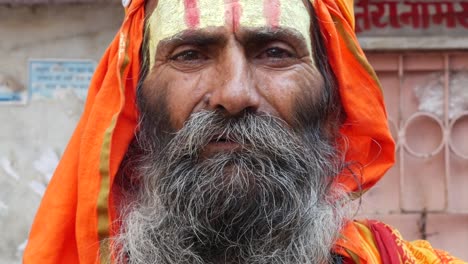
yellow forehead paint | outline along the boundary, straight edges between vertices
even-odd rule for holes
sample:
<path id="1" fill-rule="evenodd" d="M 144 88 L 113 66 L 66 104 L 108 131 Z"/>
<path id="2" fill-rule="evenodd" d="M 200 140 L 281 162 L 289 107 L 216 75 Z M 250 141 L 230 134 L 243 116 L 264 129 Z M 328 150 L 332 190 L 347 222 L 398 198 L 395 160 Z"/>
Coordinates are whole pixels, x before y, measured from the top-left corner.
<path id="1" fill-rule="evenodd" d="M 235 30 L 240 27 L 248 27 L 252 28 L 261 27 L 277 27 L 290 28 L 296 30 L 303 36 L 307 43 L 311 55 L 311 38 L 309 30 L 310 24 L 310 18 L 309 14 L 304 6 L 303 0 L 159 0 L 156 8 L 149 18 L 149 25 L 150 37 L 149 41 L 150 69 L 154 64 L 155 56 L 158 44 L 163 40 L 176 36 L 180 33 L 188 29 L 201 29 L 209 27 L 213 27 L 228 26 Z"/>
<path id="2" fill-rule="evenodd" d="M 266 27 L 264 26 L 290 28 L 296 30 L 303 36 L 307 44 L 310 53 L 312 56 L 310 29 L 311 18 L 306 8 L 305 8 L 303 0 L 244 0 L 240 0 L 242 8 L 242 15 L 240 19 L 240 25 L 247 27 Z"/>

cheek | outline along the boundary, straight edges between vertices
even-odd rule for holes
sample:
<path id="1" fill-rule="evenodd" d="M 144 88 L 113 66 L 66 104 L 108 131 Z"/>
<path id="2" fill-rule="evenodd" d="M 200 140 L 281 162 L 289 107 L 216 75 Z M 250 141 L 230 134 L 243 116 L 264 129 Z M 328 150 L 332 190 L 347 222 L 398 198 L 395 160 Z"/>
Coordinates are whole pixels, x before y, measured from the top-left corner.
<path id="1" fill-rule="evenodd" d="M 274 114 L 286 121 L 290 125 L 294 123 L 295 118 L 294 111 L 298 99 L 315 100 L 319 95 L 324 83 L 323 78 L 317 70 L 307 67 L 296 67 L 298 68 L 286 71 L 275 71 L 263 69 L 258 69 L 256 72 L 256 82 L 259 88 L 258 89 L 263 97 L 275 112 Z M 267 111 L 271 113 L 273 111 Z"/>
<path id="2" fill-rule="evenodd" d="M 169 113 L 171 126 L 177 131 L 183 127 L 184 123 L 190 116 L 194 112 L 203 107 L 203 98 L 206 93 L 206 87 L 209 87 L 208 81 L 211 79 L 206 77 L 211 75 L 205 72 L 189 73 L 181 74 L 174 71 L 175 70 L 168 69 L 165 73 L 160 75 L 162 79 L 159 89 L 164 90 L 167 100 L 167 108 Z"/>

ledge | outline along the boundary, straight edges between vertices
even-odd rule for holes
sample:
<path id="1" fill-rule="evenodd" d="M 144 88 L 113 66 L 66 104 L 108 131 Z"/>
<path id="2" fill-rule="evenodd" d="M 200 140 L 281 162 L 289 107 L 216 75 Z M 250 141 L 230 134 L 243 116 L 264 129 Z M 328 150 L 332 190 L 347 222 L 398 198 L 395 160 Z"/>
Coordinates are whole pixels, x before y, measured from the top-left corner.
<path id="1" fill-rule="evenodd" d="M 468 34 L 467 36 L 453 37 L 440 36 L 422 37 L 358 37 L 359 42 L 364 50 L 457 50 L 468 49 Z"/>

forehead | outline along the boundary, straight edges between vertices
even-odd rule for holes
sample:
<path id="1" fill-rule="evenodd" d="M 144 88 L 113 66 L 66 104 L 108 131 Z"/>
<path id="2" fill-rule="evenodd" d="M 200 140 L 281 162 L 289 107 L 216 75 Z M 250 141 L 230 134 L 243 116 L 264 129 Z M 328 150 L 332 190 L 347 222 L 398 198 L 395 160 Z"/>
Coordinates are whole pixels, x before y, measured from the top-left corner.
<path id="1" fill-rule="evenodd" d="M 284 25 L 294 27 L 303 27 L 310 19 L 303 0 L 158 0 L 156 9 L 151 13 L 151 18 L 160 22 L 178 22 L 177 24 L 173 24 L 164 31 L 173 31 L 191 28 L 202 28 L 210 26 L 232 26 L 233 31 L 238 26 L 266 26 L 264 25 L 277 26 Z"/>
<path id="2" fill-rule="evenodd" d="M 310 16 L 306 8 L 303 0 L 159 0 L 156 7 L 150 16 L 148 22 L 150 33 L 150 48 L 155 49 L 160 41 L 173 37 L 183 31 L 194 29 L 200 29 L 212 27 L 225 27 L 229 30 L 234 32 L 243 27 L 256 28 L 272 27 L 291 28 L 300 33 L 305 40 L 310 40 Z M 307 41 L 309 46 L 311 41 Z"/>

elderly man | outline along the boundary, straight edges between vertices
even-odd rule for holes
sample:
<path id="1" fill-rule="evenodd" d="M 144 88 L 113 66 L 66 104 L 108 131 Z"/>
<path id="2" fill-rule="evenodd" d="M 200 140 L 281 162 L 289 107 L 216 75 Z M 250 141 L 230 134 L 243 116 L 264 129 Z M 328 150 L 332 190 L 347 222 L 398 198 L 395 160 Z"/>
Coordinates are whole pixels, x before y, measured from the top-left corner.
<path id="1" fill-rule="evenodd" d="M 26 263 L 462 263 L 441 251 L 433 250 L 427 242 L 408 243 L 387 225 L 373 221 L 351 221 L 349 202 L 374 184 L 393 163 L 394 145 L 389 133 L 379 84 L 357 43 L 353 31 L 352 3 L 342 0 L 212 0 L 126 1 L 126 18 L 118 35 L 98 68 L 90 90 L 83 116 L 50 185 L 37 216 L 24 257 Z"/>

